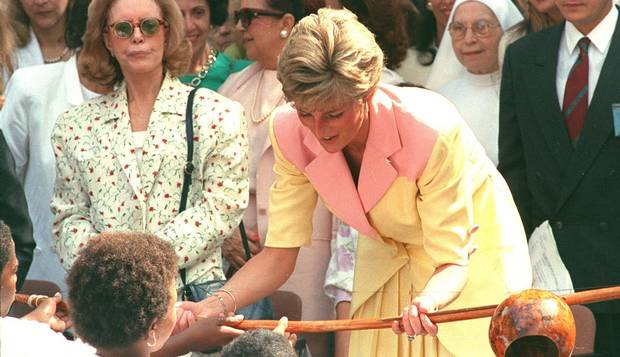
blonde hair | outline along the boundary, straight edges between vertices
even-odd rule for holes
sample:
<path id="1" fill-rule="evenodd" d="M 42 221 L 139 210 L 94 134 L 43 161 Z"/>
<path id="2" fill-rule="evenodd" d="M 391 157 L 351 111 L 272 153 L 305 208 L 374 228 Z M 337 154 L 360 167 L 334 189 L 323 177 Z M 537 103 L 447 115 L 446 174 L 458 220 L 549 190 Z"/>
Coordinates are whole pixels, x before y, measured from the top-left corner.
<path id="1" fill-rule="evenodd" d="M 309 109 L 315 109 L 326 103 L 343 103 L 349 100 L 364 99 L 378 84 L 383 66 L 384 56 L 372 33 L 358 21 L 356 16 L 348 10 L 320 9 L 317 14 L 310 15 L 302 19 L 293 29 L 289 39 L 280 56 L 278 63 L 278 78 L 282 84 L 284 93 L 288 100 Z"/>
<path id="2" fill-rule="evenodd" d="M 93 0 L 88 10 L 88 20 L 83 42 L 83 47 L 80 53 L 80 71 L 87 79 L 104 86 L 112 86 L 121 82 L 124 78 L 117 60 L 111 55 L 104 42 L 104 32 L 106 27 L 109 10 L 116 0 Z M 165 45 L 163 62 L 164 68 L 171 76 L 175 77 L 187 72 L 192 54 L 189 41 L 185 38 L 183 18 L 175 0 L 153 0 L 161 10 L 163 18 L 167 23 Z"/>
<path id="3" fill-rule="evenodd" d="M 514 26 L 515 31 L 524 35 L 540 31 L 547 28 L 558 24 L 559 22 L 555 21 L 549 14 L 537 11 L 534 6 L 532 6 L 529 0 L 517 0 L 517 6 L 522 13 L 525 19 L 518 24 Z"/>
<path id="4" fill-rule="evenodd" d="M 0 3 L 0 94 L 3 94 L 3 78 L 2 67 L 10 74 L 14 71 L 12 57 L 17 45 L 17 39 L 12 25 L 9 19 L 12 19 L 11 3 Z"/>

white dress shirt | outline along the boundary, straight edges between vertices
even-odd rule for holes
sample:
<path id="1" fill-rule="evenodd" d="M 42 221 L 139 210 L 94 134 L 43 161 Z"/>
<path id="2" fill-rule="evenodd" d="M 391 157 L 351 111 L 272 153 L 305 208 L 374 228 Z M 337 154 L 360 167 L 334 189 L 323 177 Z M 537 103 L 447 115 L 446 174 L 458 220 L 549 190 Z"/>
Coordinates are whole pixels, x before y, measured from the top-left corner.
<path id="1" fill-rule="evenodd" d="M 615 28 L 618 17 L 618 9 L 613 5 L 611 10 L 605 17 L 591 32 L 586 35 L 591 41 L 588 51 L 589 66 L 588 79 L 588 104 L 592 100 L 601 70 L 608 51 Z M 565 88 L 570 71 L 577 59 L 580 51 L 577 47 L 578 42 L 584 35 L 571 23 L 567 21 L 565 27 L 560 43 L 556 76 L 556 86 L 560 109 L 562 108 Z"/>
<path id="2" fill-rule="evenodd" d="M 21 68 L 14 72 L 5 91 L 5 105 L 0 114 L 0 126 L 15 160 L 17 174 L 24 188 L 34 229 L 34 238 L 37 245 L 27 279 L 49 280 L 59 285 L 63 294 L 67 294 L 64 280 L 65 272 L 60 263 L 58 257 L 51 247 L 52 237 L 51 233 L 53 217 L 49 206 L 52 195 L 56 172 L 54 155 L 51 144 L 52 131 L 58 116 L 66 110 L 83 102 L 88 98 L 80 85 L 75 55 L 66 62 Z"/>

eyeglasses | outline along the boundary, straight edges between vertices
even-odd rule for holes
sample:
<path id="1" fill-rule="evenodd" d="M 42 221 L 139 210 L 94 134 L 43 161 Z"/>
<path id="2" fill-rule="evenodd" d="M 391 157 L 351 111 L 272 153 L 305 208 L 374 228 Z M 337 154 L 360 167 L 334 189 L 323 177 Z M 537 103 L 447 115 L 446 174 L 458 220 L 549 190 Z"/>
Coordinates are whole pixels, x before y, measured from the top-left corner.
<path id="1" fill-rule="evenodd" d="M 460 40 L 464 38 L 468 29 L 471 29 L 473 34 L 480 39 L 489 35 L 491 29 L 499 26 L 499 24 L 490 22 L 486 20 L 478 20 L 469 26 L 465 26 L 463 23 L 457 22 L 453 22 L 449 25 L 448 29 L 452 38 L 456 40 Z"/>
<path id="2" fill-rule="evenodd" d="M 168 25 L 166 21 L 156 18 L 145 18 L 138 21 L 120 21 L 110 25 L 106 26 L 106 31 L 111 28 L 116 37 L 123 39 L 129 38 L 133 35 L 135 27 L 139 27 L 141 32 L 144 36 L 149 37 L 154 36 L 158 32 L 160 25 L 167 27 Z"/>
<path id="3" fill-rule="evenodd" d="M 250 26 L 251 22 L 257 17 L 262 16 L 267 16 L 271 17 L 280 18 L 286 14 L 277 12 L 271 12 L 262 10 L 247 8 L 245 8 L 238 11 L 234 11 L 235 23 L 241 22 L 242 27 L 246 29 Z"/>

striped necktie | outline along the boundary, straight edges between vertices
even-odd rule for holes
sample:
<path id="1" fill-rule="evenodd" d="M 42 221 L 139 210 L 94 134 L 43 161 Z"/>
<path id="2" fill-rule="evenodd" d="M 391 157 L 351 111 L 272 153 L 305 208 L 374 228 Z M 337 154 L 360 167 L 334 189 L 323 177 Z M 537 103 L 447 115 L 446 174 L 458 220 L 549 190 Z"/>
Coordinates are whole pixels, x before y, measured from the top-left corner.
<path id="1" fill-rule="evenodd" d="M 574 143 L 578 139 L 584 123 L 588 107 L 588 71 L 589 67 L 588 52 L 588 48 L 591 41 L 588 37 L 583 37 L 578 41 L 579 54 L 577 59 L 572 67 L 568 77 L 564 94 L 563 105 L 562 109 L 565 116 L 565 124 L 567 128 L 570 140 Z"/>

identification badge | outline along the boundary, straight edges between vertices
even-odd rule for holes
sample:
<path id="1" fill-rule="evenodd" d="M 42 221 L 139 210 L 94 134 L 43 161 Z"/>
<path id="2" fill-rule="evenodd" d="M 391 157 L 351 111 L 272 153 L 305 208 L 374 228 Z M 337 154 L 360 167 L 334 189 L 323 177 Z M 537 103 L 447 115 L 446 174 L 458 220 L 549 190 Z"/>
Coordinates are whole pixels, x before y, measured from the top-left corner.
<path id="1" fill-rule="evenodd" d="M 620 103 L 613 103 L 612 106 L 613 119 L 614 127 L 614 133 L 615 137 L 620 137 Z"/>

